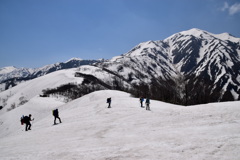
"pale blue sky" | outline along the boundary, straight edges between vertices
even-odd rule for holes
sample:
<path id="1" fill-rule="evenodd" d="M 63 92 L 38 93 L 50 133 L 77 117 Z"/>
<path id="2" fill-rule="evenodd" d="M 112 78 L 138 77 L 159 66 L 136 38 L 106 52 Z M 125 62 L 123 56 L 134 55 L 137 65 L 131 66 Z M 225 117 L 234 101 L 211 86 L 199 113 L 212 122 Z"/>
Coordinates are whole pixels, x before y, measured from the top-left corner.
<path id="1" fill-rule="evenodd" d="M 162 40 L 170 36 L 175 33 L 193 28 L 197 28 L 217 34 L 227 32 L 237 37 L 240 37 L 240 0 L 0 0 L 0 67 L 11 66 L 33 68 L 37 68 L 49 64 L 66 61 L 72 57 L 76 57 L 84 59 L 109 59 L 113 57 L 127 52 L 137 44 L 150 40 Z"/>

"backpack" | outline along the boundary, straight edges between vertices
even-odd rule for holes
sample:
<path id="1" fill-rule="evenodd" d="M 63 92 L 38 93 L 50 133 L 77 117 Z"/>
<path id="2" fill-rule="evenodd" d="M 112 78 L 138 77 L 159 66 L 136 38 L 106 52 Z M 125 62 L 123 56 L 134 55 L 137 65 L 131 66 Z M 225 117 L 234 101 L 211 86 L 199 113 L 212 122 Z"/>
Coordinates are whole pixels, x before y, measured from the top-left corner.
<path id="1" fill-rule="evenodd" d="M 146 103 L 149 104 L 150 104 L 150 100 L 148 99 L 146 99 Z"/>
<path id="2" fill-rule="evenodd" d="M 107 103 L 110 103 L 111 102 L 111 98 L 107 98 Z"/>
<path id="3" fill-rule="evenodd" d="M 55 116 L 56 112 L 56 110 L 52 110 L 52 115 Z"/>
<path id="4" fill-rule="evenodd" d="M 57 116 L 58 114 L 58 109 L 56 109 L 52 111 L 53 116 Z"/>
<path id="5" fill-rule="evenodd" d="M 20 119 L 21 125 L 25 124 L 24 123 L 24 117 L 23 115 Z"/>
<path id="6" fill-rule="evenodd" d="M 25 122 L 26 123 L 28 117 L 23 115 L 20 120 L 22 126 Z"/>

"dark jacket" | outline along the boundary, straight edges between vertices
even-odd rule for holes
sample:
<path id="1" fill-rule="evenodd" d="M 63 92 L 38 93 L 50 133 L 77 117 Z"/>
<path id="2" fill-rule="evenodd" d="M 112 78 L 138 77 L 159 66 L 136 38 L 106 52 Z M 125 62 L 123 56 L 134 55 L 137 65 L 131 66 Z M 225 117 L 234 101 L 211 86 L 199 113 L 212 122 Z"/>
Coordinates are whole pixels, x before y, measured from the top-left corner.
<path id="1" fill-rule="evenodd" d="M 24 119 L 24 123 L 29 124 L 31 120 L 32 119 L 28 116 L 25 116 Z"/>
<path id="2" fill-rule="evenodd" d="M 107 98 L 107 103 L 111 103 L 111 98 Z"/>
<path id="3" fill-rule="evenodd" d="M 57 109 L 53 111 L 53 116 L 58 117 L 59 115 L 58 109 Z"/>
<path id="4" fill-rule="evenodd" d="M 147 98 L 146 100 L 146 104 L 150 104 L 150 100 Z"/>

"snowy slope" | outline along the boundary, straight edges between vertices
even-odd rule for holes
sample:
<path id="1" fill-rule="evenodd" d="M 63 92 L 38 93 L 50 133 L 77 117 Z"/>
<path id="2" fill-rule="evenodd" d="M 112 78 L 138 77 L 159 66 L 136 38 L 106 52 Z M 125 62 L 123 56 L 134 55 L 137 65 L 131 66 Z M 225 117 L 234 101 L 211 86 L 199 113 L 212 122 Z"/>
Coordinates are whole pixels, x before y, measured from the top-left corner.
<path id="1" fill-rule="evenodd" d="M 160 41 L 149 41 L 147 42 L 143 42 L 136 46 L 127 53 L 124 54 L 120 56 L 114 57 L 107 62 L 103 62 L 103 63 L 98 65 L 101 67 L 104 67 L 122 76 L 129 81 L 134 84 L 139 84 L 140 82 L 151 83 L 151 78 L 155 79 L 160 77 L 166 80 L 174 78 L 178 76 L 176 70 L 172 64 L 170 58 L 171 58 L 168 53 L 168 49 L 166 45 Z"/>
<path id="2" fill-rule="evenodd" d="M 140 108 L 138 99 L 130 97 L 130 95 L 126 93 L 118 91 L 105 90 L 92 93 L 69 103 L 65 104 L 56 99 L 50 98 L 43 98 L 35 96 L 26 104 L 0 116 L 0 159 L 8 160 L 13 159 L 25 160 L 28 159 L 40 160 L 44 159 L 53 160 L 57 159 L 64 160 L 70 160 L 77 159 L 88 160 L 92 159 L 105 160 L 109 159 L 113 160 L 131 160 L 135 159 L 144 160 L 149 159 L 156 160 L 160 159 L 183 160 L 189 159 L 194 160 L 239 160 L 240 156 L 238 153 L 240 149 L 240 130 L 239 126 L 240 122 L 240 102 L 228 102 L 186 107 L 169 104 L 157 101 L 151 101 L 151 111 Z M 20 125 L 19 119 L 22 114 L 28 114 L 31 113 L 35 119 L 32 123 L 32 130 L 27 132 L 23 131 L 25 127 Z M 59 108 L 61 118 L 64 123 L 52 127 L 53 122 L 53 118 L 50 111 L 54 108 Z M 112 108 L 107 110 L 106 97 L 112 97 Z"/>
<path id="3" fill-rule="evenodd" d="M 77 84 L 82 82 L 83 78 L 77 77 L 74 76 L 76 71 L 76 67 L 72 69 L 64 70 L 57 71 L 35 79 L 28 81 L 22 83 L 10 89 L 3 92 L 0 92 L 0 103 L 1 107 L 3 105 L 3 101 L 6 101 L 6 106 L 4 106 L 3 110 L 0 114 L 1 116 L 2 112 L 4 112 L 11 107 L 12 104 L 15 104 L 17 107 L 20 102 L 20 97 L 24 97 L 27 101 L 34 97 L 38 95 L 42 94 L 42 90 L 50 88 L 54 88 L 64 84 L 73 83 L 77 83 Z"/>
<path id="4" fill-rule="evenodd" d="M 62 85 L 65 85 L 71 83 L 80 85 L 84 81 L 85 77 L 80 76 L 76 76 L 76 73 L 79 73 L 87 75 L 92 75 L 107 85 L 112 86 L 113 80 L 116 79 L 115 75 L 109 73 L 109 72 L 105 71 L 100 68 L 93 66 L 85 65 L 78 68 L 67 69 L 54 72 L 22 83 L 14 87 L 2 92 L 0 92 L 0 106 L 4 106 L 0 113 L 0 115 L 9 110 L 12 108 L 12 105 L 15 105 L 15 107 L 19 107 L 22 100 L 22 99 L 27 100 L 27 101 L 32 99 L 33 97 L 38 96 L 43 94 L 43 90 L 56 88 Z M 127 88 L 131 86 L 125 82 L 120 83 L 126 87 Z M 67 97 L 62 97 L 63 99 Z"/>
<path id="5" fill-rule="evenodd" d="M 8 67 L 0 68 L 0 92 L 6 90 L 23 82 L 42 76 L 59 70 L 67 69 L 72 68 L 76 68 L 83 65 L 87 65 L 92 64 L 98 62 L 100 62 L 100 60 L 84 60 L 77 58 L 71 58 L 71 59 L 65 62 L 61 62 L 44 66 L 44 67 L 32 69 L 33 68 L 24 68 Z"/>

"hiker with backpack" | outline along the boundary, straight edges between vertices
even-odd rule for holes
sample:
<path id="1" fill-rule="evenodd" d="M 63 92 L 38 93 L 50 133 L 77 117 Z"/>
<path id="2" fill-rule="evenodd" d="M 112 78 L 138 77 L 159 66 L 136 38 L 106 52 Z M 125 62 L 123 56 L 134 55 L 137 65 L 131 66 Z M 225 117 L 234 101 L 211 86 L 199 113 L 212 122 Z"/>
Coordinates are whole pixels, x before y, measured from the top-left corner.
<path id="1" fill-rule="evenodd" d="M 146 105 L 146 110 L 149 110 L 150 112 L 150 99 L 148 98 L 146 98 L 146 103 L 145 101 Z"/>
<path id="2" fill-rule="evenodd" d="M 59 122 L 62 123 L 60 118 L 59 115 L 58 109 L 54 109 L 56 110 L 53 110 L 54 121 L 54 125 L 56 125 L 56 119 L 59 119 Z"/>
<path id="3" fill-rule="evenodd" d="M 109 108 L 111 108 L 111 98 L 107 98 L 107 103 L 109 104 L 108 107 Z"/>
<path id="4" fill-rule="evenodd" d="M 25 131 L 31 130 L 31 125 L 30 121 L 33 121 L 34 119 L 35 118 L 31 119 L 31 116 L 33 115 L 29 114 L 29 116 L 22 116 L 21 121 L 22 126 L 24 123 L 26 124 L 25 129 Z"/>
<path id="5" fill-rule="evenodd" d="M 140 97 L 140 103 L 142 108 L 143 108 L 143 104 L 144 98 L 142 97 Z"/>

